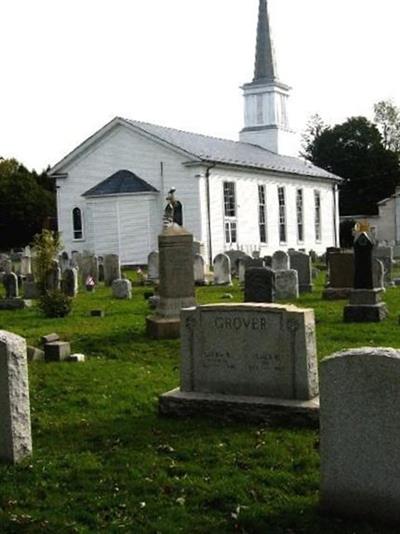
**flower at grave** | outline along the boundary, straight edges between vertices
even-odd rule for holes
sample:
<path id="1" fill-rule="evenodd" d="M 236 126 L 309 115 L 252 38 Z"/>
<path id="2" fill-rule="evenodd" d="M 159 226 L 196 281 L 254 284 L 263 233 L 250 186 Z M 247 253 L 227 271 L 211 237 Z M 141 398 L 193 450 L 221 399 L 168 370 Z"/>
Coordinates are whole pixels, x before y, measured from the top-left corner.
<path id="1" fill-rule="evenodd" d="M 96 284 L 95 281 L 92 276 L 89 275 L 86 279 L 85 285 L 87 290 L 90 291 L 92 291 L 94 288 Z"/>

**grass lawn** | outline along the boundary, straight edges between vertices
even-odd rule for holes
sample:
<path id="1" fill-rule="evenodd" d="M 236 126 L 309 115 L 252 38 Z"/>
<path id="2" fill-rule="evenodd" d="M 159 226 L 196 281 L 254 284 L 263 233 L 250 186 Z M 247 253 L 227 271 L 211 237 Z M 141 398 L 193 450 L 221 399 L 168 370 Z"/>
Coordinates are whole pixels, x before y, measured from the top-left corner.
<path id="1" fill-rule="evenodd" d="M 93 294 L 80 294 L 75 301 L 72 315 L 65 319 L 44 319 L 36 308 L 10 312 L 0 311 L 0 328 L 25 336 L 29 343 L 37 345 L 41 335 L 55 331 L 71 342 L 73 351 L 86 353 L 88 360 L 85 364 L 46 364 L 36 361 L 29 366 L 34 454 L 30 461 L 16 467 L 0 466 L 0 533 L 85 533 L 89 532 L 176 533 L 336 533 L 340 534 L 398 532 L 378 526 L 323 517 L 318 512 L 319 460 L 317 432 L 305 430 L 270 429 L 262 426 L 215 422 L 203 419 L 174 420 L 157 417 L 157 400 L 159 395 L 177 386 L 179 382 L 179 341 L 151 341 L 144 334 L 145 319 L 148 309 L 143 295 L 145 288 L 135 287 L 133 301 L 118 301 L 110 298 L 110 288 L 100 288 Z M 328 302 L 320 300 L 324 275 L 320 275 L 313 294 L 302 297 L 296 304 L 316 309 L 318 352 L 320 358 L 343 348 L 368 345 L 399 347 L 400 288 L 387 290 L 385 299 L 390 309 L 390 318 L 381 324 L 350 325 L 341 323 L 344 301 Z M 226 291 L 232 293 L 236 302 L 242 301 L 242 292 L 236 285 L 233 289 L 199 288 L 197 294 L 198 303 L 219 302 Z M 105 318 L 88 317 L 88 311 L 95 308 L 105 309 Z"/>

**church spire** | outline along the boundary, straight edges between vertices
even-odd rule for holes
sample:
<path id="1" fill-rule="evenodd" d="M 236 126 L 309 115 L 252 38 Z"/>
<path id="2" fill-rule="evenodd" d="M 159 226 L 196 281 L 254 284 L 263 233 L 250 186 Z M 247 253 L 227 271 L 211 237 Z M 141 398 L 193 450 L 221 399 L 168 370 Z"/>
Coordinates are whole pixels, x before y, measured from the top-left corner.
<path id="1" fill-rule="evenodd" d="M 260 0 L 259 5 L 256 51 L 254 75 L 253 83 L 270 83 L 277 80 L 277 71 L 274 50 L 271 36 L 268 12 L 267 4 L 267 0 Z"/>

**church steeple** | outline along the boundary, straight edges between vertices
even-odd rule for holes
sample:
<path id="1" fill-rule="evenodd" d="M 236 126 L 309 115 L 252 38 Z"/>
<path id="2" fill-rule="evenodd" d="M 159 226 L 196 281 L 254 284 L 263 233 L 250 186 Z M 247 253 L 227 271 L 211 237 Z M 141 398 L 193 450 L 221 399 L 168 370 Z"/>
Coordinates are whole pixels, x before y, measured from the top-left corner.
<path id="1" fill-rule="evenodd" d="M 274 82 L 277 78 L 277 73 L 275 55 L 271 36 L 268 12 L 267 4 L 267 0 L 260 0 L 259 9 L 257 31 L 256 53 L 255 60 L 254 76 L 253 83 L 257 83 Z"/>
<path id="2" fill-rule="evenodd" d="M 243 86 L 245 105 L 245 125 L 240 134 L 240 140 L 246 142 L 258 145 L 280 154 L 293 154 L 294 135 L 289 126 L 287 109 L 290 87 L 282 83 L 278 79 L 276 63 L 271 33 L 267 4 L 267 0 L 259 0 L 255 64 L 253 81 Z"/>

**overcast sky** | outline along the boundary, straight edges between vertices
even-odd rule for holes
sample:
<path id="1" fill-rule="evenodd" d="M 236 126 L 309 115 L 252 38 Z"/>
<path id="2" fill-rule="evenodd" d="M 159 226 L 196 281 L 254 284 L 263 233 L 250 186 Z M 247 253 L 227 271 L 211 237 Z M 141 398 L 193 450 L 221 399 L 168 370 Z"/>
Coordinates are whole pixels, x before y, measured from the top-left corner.
<path id="1" fill-rule="evenodd" d="M 55 162 L 116 115 L 236 140 L 243 123 L 243 107 L 240 85 L 252 80 L 258 0 L 0 0 L 0 50 L 1 68 L 0 97 L 0 156 L 17 158 L 27 166 L 39 170 Z M 400 0 L 268 0 L 280 80 L 292 86 L 291 111 L 292 126 L 301 132 L 310 114 L 319 113 L 327 122 L 337 123 L 352 115 L 372 115 L 373 103 L 390 98 L 400 105 L 399 30 Z"/>

